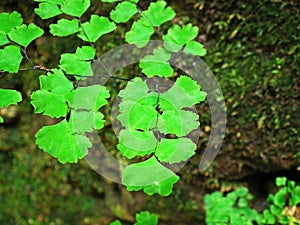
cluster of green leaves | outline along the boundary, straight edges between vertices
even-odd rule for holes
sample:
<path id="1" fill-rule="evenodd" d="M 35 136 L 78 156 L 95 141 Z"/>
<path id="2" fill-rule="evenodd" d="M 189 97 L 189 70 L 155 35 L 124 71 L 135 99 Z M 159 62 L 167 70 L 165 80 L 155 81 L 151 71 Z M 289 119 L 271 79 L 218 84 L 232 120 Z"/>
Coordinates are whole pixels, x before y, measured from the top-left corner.
<path id="1" fill-rule="evenodd" d="M 146 161 L 132 164 L 125 168 L 123 172 L 123 184 L 126 185 L 128 190 L 139 190 L 143 189 L 147 194 L 152 194 L 157 193 L 163 196 L 169 195 L 172 191 L 172 185 L 177 182 L 179 178 L 172 171 L 161 165 L 159 162 L 173 164 L 188 160 L 194 154 L 197 147 L 187 136 L 192 131 L 199 127 L 198 115 L 191 111 L 192 106 L 204 100 L 206 96 L 205 92 L 200 91 L 200 86 L 193 80 L 186 76 L 180 76 L 176 81 L 172 87 L 162 94 L 157 90 L 149 90 L 147 83 L 140 78 L 136 78 L 128 84 L 126 88 L 118 93 L 122 100 L 119 106 L 120 113 L 117 117 L 124 127 L 119 134 L 119 143 L 117 147 L 123 155 L 130 159 L 139 156 L 146 156 L 150 157 Z M 168 139 L 165 135 L 172 135 L 177 138 Z M 164 136 L 159 138 L 155 134 Z"/>
<path id="2" fill-rule="evenodd" d="M 154 214 L 152 214 L 147 211 L 143 211 L 141 212 L 136 214 L 136 223 L 133 224 L 136 225 L 157 225 L 158 223 L 158 219 L 156 215 Z M 122 224 L 119 220 L 113 221 L 115 222 L 110 223 L 110 225 L 122 225 Z"/>
<path id="3" fill-rule="evenodd" d="M 276 184 L 279 189 L 276 194 L 269 194 L 267 201 L 269 204 L 269 208 L 264 210 L 261 214 L 249 206 L 248 200 L 254 199 L 253 197 L 246 188 L 240 188 L 229 193 L 225 196 L 220 192 L 215 192 L 211 194 L 207 194 L 204 199 L 206 214 L 206 223 L 209 225 L 228 225 L 226 224 L 237 225 L 241 224 L 250 225 L 259 224 L 257 225 L 276 224 L 300 224 L 300 220 L 296 218 L 294 214 L 297 206 L 300 202 L 300 186 L 293 181 L 289 181 L 284 177 L 280 177 L 276 179 Z"/>
<path id="4" fill-rule="evenodd" d="M 130 30 L 125 34 L 125 41 L 140 48 L 145 46 L 155 31 L 159 32 L 159 26 L 175 18 L 175 11 L 164 1 L 151 2 L 147 10 L 142 11 L 137 7 L 138 0 L 119 1 L 115 0 L 103 0 L 101 1 L 115 4 L 115 8 L 110 12 L 110 18 L 93 14 L 85 22 L 82 17 L 91 5 L 91 0 L 35 0 L 40 5 L 33 11 L 44 20 L 60 15 L 59 19 L 49 25 L 50 34 L 59 37 L 75 35 L 90 46 L 79 46 L 74 53 L 66 53 L 62 54 L 57 68 L 45 69 L 47 75 L 40 75 L 40 89 L 31 94 L 31 103 L 35 112 L 61 120 L 56 124 L 42 127 L 36 134 L 36 144 L 44 151 L 56 158 L 62 163 L 75 163 L 86 155 L 92 144 L 85 134 L 102 128 L 104 124 L 104 115 L 98 111 L 102 106 L 106 104 L 110 94 L 104 86 L 96 85 L 77 88 L 77 82 L 94 75 L 91 65 L 95 60 L 99 61 L 94 44 L 100 37 L 117 29 L 117 24 L 127 22 L 139 12 L 138 20 L 132 23 Z M 123 155 L 130 159 L 146 156 L 147 160 L 127 166 L 123 172 L 123 182 L 129 190 L 143 190 L 148 194 L 158 193 L 163 196 L 169 195 L 172 191 L 172 187 L 180 178 L 160 163 L 174 164 L 187 160 L 194 155 L 197 145 L 186 136 L 193 130 L 199 127 L 198 115 L 192 111 L 192 107 L 205 99 L 206 94 L 200 91 L 201 87 L 193 80 L 186 76 L 180 76 L 169 90 L 162 93 L 158 90 L 150 90 L 146 82 L 139 78 L 134 78 L 120 94 L 122 101 L 118 118 L 124 127 L 118 135 L 120 141 L 117 147 Z M 203 56 L 206 52 L 202 45 L 194 40 L 198 34 L 198 28 L 189 24 L 181 26 L 173 24 L 162 37 L 164 45 L 155 49 L 151 55 L 147 55 L 138 63 L 145 77 L 172 77 L 173 69 L 169 63 L 172 54 L 182 51 L 189 54 Z M 0 13 L 0 45 L 5 46 L 0 51 L 0 72 L 15 73 L 19 71 L 23 56 L 32 65 L 31 69 L 42 68 L 33 64 L 27 55 L 26 48 L 34 40 L 43 35 L 44 31 L 34 24 L 24 25 L 20 13 Z M 0 94 L 8 97 L 0 100 L 0 107 L 6 107 L 21 101 L 21 95 L 17 91 L 0 89 Z M 160 138 L 159 135 L 172 135 L 176 138 Z"/>

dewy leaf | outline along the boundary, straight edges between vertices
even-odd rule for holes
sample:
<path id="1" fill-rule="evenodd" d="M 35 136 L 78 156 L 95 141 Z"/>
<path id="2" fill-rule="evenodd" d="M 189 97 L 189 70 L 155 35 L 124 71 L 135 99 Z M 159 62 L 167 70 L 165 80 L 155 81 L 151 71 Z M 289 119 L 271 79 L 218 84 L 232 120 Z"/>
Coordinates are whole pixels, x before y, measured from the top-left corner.
<path id="1" fill-rule="evenodd" d="M 14 11 L 13 12 L 9 14 L 10 13 L 1 13 L 0 16 L 0 22 L 1 20 L 0 27 L 0 31 L 2 31 L 6 33 L 6 34 L 8 33 L 14 28 L 22 24 L 23 20 L 21 16 L 18 12 Z"/>
<path id="2" fill-rule="evenodd" d="M 143 131 L 145 132 L 135 130 L 123 129 L 119 134 L 119 143 L 121 143 L 122 144 L 124 148 L 126 148 L 134 150 L 138 152 L 148 152 L 152 151 L 153 152 L 156 146 L 157 140 L 154 135 L 152 131 Z"/>
<path id="3" fill-rule="evenodd" d="M 153 55 L 148 55 L 141 59 L 139 65 L 141 69 L 142 67 L 142 72 L 149 77 L 157 76 L 164 77 L 168 77 L 172 76 L 173 72 L 173 70 L 169 63 L 167 62 L 170 58 L 171 55 L 164 49 L 162 48 L 158 48 L 154 50 Z"/>
<path id="4" fill-rule="evenodd" d="M 0 108 L 7 107 L 11 105 L 16 104 L 21 101 L 22 101 L 22 98 L 21 93 L 17 92 L 19 91 L 14 90 L 2 89 L 0 87 Z"/>
<path id="5" fill-rule="evenodd" d="M 4 45 L 9 43 L 9 40 L 8 40 L 5 32 L 1 31 L 0 32 L 0 46 Z"/>
<path id="6" fill-rule="evenodd" d="M 147 211 L 142 211 L 144 212 L 141 212 L 137 214 L 136 215 L 136 220 L 137 222 L 133 225 L 157 225 L 158 223 L 158 219 L 156 215 L 155 214 L 151 214 Z"/>
<path id="7" fill-rule="evenodd" d="M 35 136 L 36 138 L 36 144 L 44 151 L 56 158 L 62 163 L 77 163 L 78 159 L 82 159 L 88 152 L 88 148 L 92 147 L 92 145 L 88 138 L 83 135 L 74 134 L 70 129 L 70 125 L 65 119 L 57 124 L 49 126 L 45 126 L 38 131 Z"/>
<path id="8" fill-rule="evenodd" d="M 80 48 L 79 46 L 76 50 L 76 53 L 75 53 L 78 59 L 81 60 L 93 60 L 95 56 L 95 49 L 93 47 L 89 46 L 83 46 Z"/>
<path id="9" fill-rule="evenodd" d="M 163 138 L 158 146 L 156 152 L 155 150 L 155 154 L 158 158 L 158 160 L 169 163 L 170 164 L 175 163 L 179 163 L 179 162 L 188 160 L 190 157 L 194 155 L 197 148 L 196 144 L 192 142 L 189 138 L 168 139 Z"/>
<path id="10" fill-rule="evenodd" d="M 18 72 L 22 59 L 21 50 L 20 52 L 20 47 L 16 46 L 7 46 L 3 49 L 0 49 L 0 70 L 4 72 L 14 73 Z"/>
<path id="11" fill-rule="evenodd" d="M 88 8 L 89 8 L 90 4 L 90 0 L 66 0 L 62 3 L 61 8 L 61 9 L 65 14 L 77 17 L 81 17 Z"/>
<path id="12" fill-rule="evenodd" d="M 190 54 L 195 55 L 202 56 L 206 55 L 206 50 L 201 43 L 194 41 L 190 41 L 190 43 L 189 41 L 184 49 L 184 52 Z"/>
<path id="13" fill-rule="evenodd" d="M 149 7 L 147 11 L 142 12 L 142 16 L 147 20 L 149 20 L 153 27 L 154 26 L 159 26 L 164 23 L 174 18 L 176 14 L 175 13 L 172 9 L 173 8 L 169 7 L 165 8 L 167 4 L 165 1 L 158 1 L 156 2 L 152 2 Z"/>
<path id="14" fill-rule="evenodd" d="M 78 37 L 85 41 L 94 42 L 103 35 L 111 32 L 116 29 L 116 26 L 114 22 L 109 21 L 109 19 L 105 17 L 102 16 L 100 17 L 96 15 L 92 15 L 91 18 L 90 22 L 86 22 L 82 24 L 82 26 L 78 35 Z"/>
<path id="15" fill-rule="evenodd" d="M 163 38 L 164 42 L 165 40 L 165 48 L 170 51 L 173 52 L 177 52 L 179 49 L 192 40 L 198 35 L 198 27 L 194 26 L 192 26 L 192 24 L 188 23 L 190 24 L 185 25 L 181 28 L 180 26 L 176 24 L 171 27 L 168 31 L 167 35 L 164 35 Z"/>
<path id="16" fill-rule="evenodd" d="M 24 24 L 17 27 L 8 34 L 9 38 L 13 41 L 25 47 L 27 47 L 32 41 L 41 36 L 44 34 L 44 31 L 33 23 L 30 23 L 28 27 Z"/>
<path id="17" fill-rule="evenodd" d="M 72 20 L 68 20 L 63 18 L 63 19 L 58 20 L 58 23 L 56 24 L 50 24 L 50 32 L 52 35 L 59 36 L 61 37 L 70 35 L 75 33 L 79 31 L 79 29 L 78 20 L 74 19 Z"/>
<path id="18" fill-rule="evenodd" d="M 161 94 L 161 98 L 165 100 L 161 105 L 160 105 L 163 110 L 168 110 L 169 108 L 168 104 L 163 103 L 168 102 L 172 104 L 174 108 L 175 107 L 180 109 L 184 107 L 192 107 L 193 105 L 205 100 L 206 96 L 205 92 L 200 91 L 201 87 L 193 80 L 187 76 L 180 76 L 176 81 L 172 87 L 166 92 Z"/>
<path id="19" fill-rule="evenodd" d="M 168 196 L 172 191 L 173 184 L 175 184 L 180 178 L 170 170 L 160 164 L 155 158 L 156 157 L 152 157 L 143 162 L 132 164 L 128 166 L 123 170 L 122 175 L 123 175 L 122 179 L 122 183 L 126 186 L 129 191 L 135 190 L 135 191 L 143 189 L 145 193 L 151 195 L 155 193 L 159 194 L 162 196 Z"/>
<path id="20" fill-rule="evenodd" d="M 133 23 L 133 24 L 130 31 L 126 33 L 125 38 L 126 42 L 127 42 L 130 44 L 134 44 L 138 47 L 140 48 L 145 46 L 148 43 L 151 36 L 154 32 L 154 30 L 152 26 L 145 19 L 141 18 L 141 19 Z"/>
<path id="21" fill-rule="evenodd" d="M 163 130 L 161 132 L 168 134 L 169 133 L 174 134 L 178 136 L 184 136 L 191 132 L 193 130 L 198 128 L 199 126 L 198 115 L 190 111 L 180 110 L 176 111 L 172 111 L 168 110 L 162 113 L 162 118 L 164 122 L 163 126 Z"/>
<path id="22" fill-rule="evenodd" d="M 91 63 L 89 62 L 83 61 L 79 59 L 78 58 L 76 54 L 71 54 L 67 53 L 61 55 L 60 63 L 59 67 L 63 70 L 68 74 L 78 75 L 85 76 L 92 76 L 93 74 L 93 72 L 91 68 Z"/>
<path id="23" fill-rule="evenodd" d="M 54 4 L 47 2 L 43 2 L 39 4 L 39 8 L 35 8 L 34 11 L 35 13 L 43 19 L 46 19 L 54 17 L 58 15 L 62 14 L 62 12 L 56 4 Z"/>
<path id="24" fill-rule="evenodd" d="M 138 12 L 136 5 L 136 4 L 130 2 L 124 1 L 126 2 L 119 3 L 113 11 L 111 11 L 110 15 L 111 19 L 115 21 L 117 23 L 122 23 L 126 22 L 134 15 Z"/>

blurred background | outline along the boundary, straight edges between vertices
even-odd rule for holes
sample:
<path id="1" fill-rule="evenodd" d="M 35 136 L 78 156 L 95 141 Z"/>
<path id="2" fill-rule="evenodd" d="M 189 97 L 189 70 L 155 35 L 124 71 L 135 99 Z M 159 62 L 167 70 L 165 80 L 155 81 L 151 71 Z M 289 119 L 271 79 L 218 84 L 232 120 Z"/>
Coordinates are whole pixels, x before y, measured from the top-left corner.
<path id="1" fill-rule="evenodd" d="M 22 92 L 24 100 L 17 106 L 12 106 L 0 112 L 6 121 L 0 128 L 0 224 L 8 225 L 15 224 L 21 225 L 25 224 L 82 225 L 96 224 L 105 225 L 116 219 L 132 224 L 136 211 L 148 210 L 158 215 L 161 224 L 184 225 L 204 224 L 203 196 L 216 190 L 228 192 L 240 186 L 246 186 L 254 196 L 253 207 L 261 211 L 268 193 L 274 191 L 274 179 L 278 176 L 284 176 L 296 181 L 300 182 L 300 25 L 300 2 L 296 0 L 257 0 L 253 1 L 189 0 L 177 1 L 171 0 L 167 3 L 176 11 L 177 15 L 172 21 L 162 26 L 162 32 L 172 23 L 192 24 L 198 26 L 200 31 L 197 40 L 204 44 L 208 53 L 203 59 L 214 73 L 222 89 L 226 101 L 228 121 L 225 139 L 219 154 L 211 166 L 206 171 L 198 172 L 198 164 L 210 134 L 210 111 L 207 103 L 202 103 L 199 107 L 201 126 L 201 135 L 197 153 L 179 173 L 181 180 L 175 185 L 172 195 L 168 197 L 148 196 L 141 192 L 129 192 L 122 186 L 111 182 L 101 177 L 82 160 L 77 164 L 62 164 L 36 147 L 34 135 L 43 125 L 52 124 L 56 121 L 48 117 L 34 114 L 30 102 L 30 94 L 39 88 L 38 81 L 39 72 L 25 72 L 7 75 L 0 78 L 0 87 L 17 89 Z M 34 1 L 1 0 L 0 5 L 0 12 L 11 12 L 15 10 L 23 15 L 25 24 L 33 22 L 45 30 L 46 34 L 28 47 L 28 56 L 38 65 L 44 65 L 48 68 L 57 67 L 60 54 L 75 51 L 76 47 L 85 44 L 74 35 L 66 38 L 59 38 L 49 35 L 48 25 L 58 19 L 42 20 L 32 12 L 38 6 Z M 99 55 L 124 43 L 124 33 L 130 29 L 130 22 L 116 31 L 100 38 L 96 46 Z M 108 123 L 99 133 L 107 148 L 118 157 L 118 153 L 115 147 L 117 140 Z M 92 5 L 83 18 L 89 18 L 89 14 L 107 15 L 115 4 L 105 4 L 97 0 L 92 1 Z M 120 89 L 127 85 L 124 81 L 112 80 L 108 83 L 112 95 L 116 95 Z M 123 77 L 140 72 L 138 66 L 131 66 L 118 74 Z M 139 1 L 140 8 L 146 9 L 151 1 Z M 102 109 L 109 120 L 110 106 Z"/>

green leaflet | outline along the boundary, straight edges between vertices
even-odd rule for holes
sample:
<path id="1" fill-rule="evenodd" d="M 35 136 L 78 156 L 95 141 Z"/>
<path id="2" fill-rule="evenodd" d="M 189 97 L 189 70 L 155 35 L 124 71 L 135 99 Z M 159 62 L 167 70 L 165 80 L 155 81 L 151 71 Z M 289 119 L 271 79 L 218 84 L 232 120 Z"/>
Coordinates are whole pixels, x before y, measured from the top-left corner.
<path id="1" fill-rule="evenodd" d="M 154 30 L 153 28 L 146 19 L 142 18 L 141 19 L 133 23 L 133 24 L 130 31 L 126 33 L 125 38 L 126 42 L 127 42 L 130 44 L 134 44 L 138 47 L 140 48 L 145 46 L 149 41 L 150 38 L 154 32 Z"/>
<path id="2" fill-rule="evenodd" d="M 80 76 L 92 76 L 93 74 L 93 72 L 91 68 L 91 62 L 86 61 L 81 59 L 76 53 L 74 54 L 66 53 L 61 55 L 60 63 L 59 67 L 67 73 L 67 74 L 76 75 L 75 79 L 79 79 Z"/>
<path id="3" fill-rule="evenodd" d="M 85 87 L 79 87 L 75 90 L 73 90 L 73 84 L 66 78 L 61 70 L 53 70 L 54 74 L 48 73 L 46 77 L 45 75 L 40 76 L 40 83 L 41 89 L 33 93 L 31 97 L 35 112 L 41 112 L 52 117 L 65 117 L 68 112 L 70 113 L 70 117 L 69 122 L 65 119 L 58 124 L 44 127 L 40 129 L 36 135 L 36 142 L 39 147 L 56 158 L 62 163 L 75 163 L 86 155 L 91 145 L 90 141 L 85 135 L 86 132 L 90 132 L 96 129 L 101 129 L 104 125 L 103 114 L 98 111 L 100 107 L 101 107 L 107 103 L 106 98 L 110 97 L 108 90 L 102 86 L 96 85 Z M 82 48 L 79 55 L 85 58 L 91 56 Z"/>
<path id="4" fill-rule="evenodd" d="M 72 95 L 73 85 L 64 75 L 61 70 L 53 70 L 54 74 L 48 73 L 47 76 L 43 75 L 40 76 L 40 84 L 41 90 L 36 91 L 32 93 L 31 98 L 31 103 L 35 109 L 35 113 L 42 113 L 43 115 L 47 115 L 54 118 L 65 117 L 68 111 L 68 107 L 67 103 L 70 103 L 70 96 Z"/>
<path id="5" fill-rule="evenodd" d="M 0 116 L 0 123 L 3 123 L 4 121 L 3 117 Z"/>
<path id="6" fill-rule="evenodd" d="M 41 75 L 39 78 L 40 82 L 40 86 L 41 90 L 50 91 L 54 93 L 60 94 L 64 94 L 72 91 L 73 89 L 73 84 L 66 78 L 61 70 L 53 69 L 53 74 L 49 73 L 47 75 Z"/>
<path id="7" fill-rule="evenodd" d="M 0 108 L 7 107 L 11 105 L 16 104 L 21 101 L 22 101 L 22 98 L 21 93 L 17 92 L 19 91 L 14 90 L 2 89 L 0 87 L 0 97 L 1 95 L 0 102 Z"/>
<path id="8" fill-rule="evenodd" d="M 190 78 L 186 76 L 180 76 L 176 81 L 174 85 L 166 92 L 161 94 L 161 98 L 165 100 L 160 105 L 163 110 L 168 110 L 173 108 L 171 107 L 170 109 L 170 104 L 168 104 L 168 102 L 172 102 L 173 107 L 180 109 L 184 108 L 185 107 L 192 107 L 193 105 L 205 100 L 206 96 L 206 93 L 201 91 L 200 90 L 201 87 L 193 80 Z M 176 96 L 176 101 L 174 100 L 174 96 Z"/>
<path id="9" fill-rule="evenodd" d="M 161 161 L 169 163 L 169 164 L 176 163 L 187 160 L 195 154 L 195 151 L 197 147 L 195 143 L 194 143 L 188 138 L 180 138 L 176 139 L 162 139 L 162 140 L 158 146 L 156 151 L 155 154 L 158 158 Z"/>
<path id="10" fill-rule="evenodd" d="M 175 13 L 172 9 L 173 8 L 169 7 L 165 8 L 167 4 L 165 1 L 159 1 L 155 2 L 152 2 L 149 7 L 147 11 L 143 11 L 142 14 L 143 17 L 150 22 L 152 26 L 159 26 L 164 23 L 174 18 L 176 14 Z"/>
<path id="11" fill-rule="evenodd" d="M 61 9 L 65 14 L 77 17 L 81 17 L 88 8 L 89 8 L 90 4 L 90 0 L 64 0 L 61 6 Z"/>
<path id="12" fill-rule="evenodd" d="M 170 170 L 160 164 L 155 158 L 156 157 L 152 157 L 143 162 L 132 164 L 128 166 L 123 170 L 123 174 L 122 183 L 127 186 L 128 191 L 135 190 L 144 190 L 144 192 L 150 195 L 157 193 L 163 196 L 168 196 L 172 191 L 173 184 L 175 184 L 180 178 Z"/>
<path id="13" fill-rule="evenodd" d="M 77 48 L 76 51 L 76 55 L 79 60 L 93 60 L 95 56 L 96 53 L 94 48 L 90 46 L 82 46 L 81 48 Z"/>
<path id="14" fill-rule="evenodd" d="M 34 12 L 43 19 L 46 19 L 54 17 L 58 15 L 62 14 L 62 12 L 56 4 L 54 4 L 47 2 L 44 2 L 40 3 L 38 8 L 34 9 Z"/>
<path id="15" fill-rule="evenodd" d="M 17 73 L 23 57 L 22 57 L 20 49 L 20 47 L 16 46 L 7 46 L 3 48 L 5 49 L 0 49 L 0 70 L 6 72 L 13 73 Z"/>
<path id="16" fill-rule="evenodd" d="M 57 24 L 50 24 L 50 32 L 52 35 L 59 36 L 61 37 L 70 35 L 75 33 L 79 31 L 78 19 L 77 21 L 76 19 L 70 20 L 65 19 L 62 19 L 58 20 Z"/>
<path id="17" fill-rule="evenodd" d="M 109 91 L 104 86 L 94 85 L 93 86 L 83 87 L 77 88 L 74 97 L 71 102 L 73 108 L 79 109 L 83 109 L 91 111 L 97 111 L 103 106 L 107 103 L 107 102 L 106 98 L 110 97 Z"/>
<path id="18" fill-rule="evenodd" d="M 114 22 L 109 21 L 109 19 L 105 17 L 102 16 L 100 17 L 96 15 L 92 15 L 91 18 L 90 22 L 86 22 L 82 24 L 82 26 L 78 35 L 78 37 L 85 41 L 94 42 L 103 35 L 111 32 L 116 29 L 116 26 Z"/>
<path id="19" fill-rule="evenodd" d="M 110 15 L 111 19 L 115 21 L 117 23 L 122 23 L 126 22 L 134 15 L 138 12 L 136 5 L 136 4 L 130 2 L 124 1 L 126 2 L 119 3 L 113 11 L 111 11 Z"/>
<path id="20" fill-rule="evenodd" d="M 24 24 L 17 27 L 8 33 L 9 38 L 13 41 L 25 47 L 27 47 L 32 41 L 41 36 L 44 34 L 44 31 L 33 23 L 32 23 L 28 25 L 28 27 Z"/>
<path id="21" fill-rule="evenodd" d="M 78 159 L 82 159 L 88 152 L 88 148 L 92 147 L 92 145 L 88 138 L 83 135 L 75 134 L 70 126 L 72 125 L 68 122 L 64 118 L 64 120 L 57 124 L 49 126 L 45 126 L 38 131 L 35 136 L 36 138 L 36 144 L 44 151 L 56 158 L 62 163 L 77 163 Z"/>
<path id="22" fill-rule="evenodd" d="M 201 43 L 194 41 L 190 41 L 190 43 L 189 41 L 185 47 L 183 52 L 194 55 L 202 56 L 206 55 L 206 50 Z"/>
<path id="23" fill-rule="evenodd" d="M 118 220 L 116 220 L 111 223 L 108 225 L 122 225 L 122 223 Z"/>
<path id="24" fill-rule="evenodd" d="M 157 141 L 152 132 L 148 131 L 140 131 L 134 130 L 124 129 L 119 133 L 118 138 L 119 136 L 119 142 L 125 147 L 131 149 L 133 149 L 137 152 L 145 152 L 154 151 L 156 146 Z"/>
<path id="25" fill-rule="evenodd" d="M 7 44 L 8 42 L 9 44 L 9 40 L 8 40 L 5 32 L 1 31 L 0 32 L 0 46 L 3 45 Z"/>
<path id="26" fill-rule="evenodd" d="M 143 73 L 148 77 L 158 76 L 163 77 L 168 77 L 172 76 L 173 72 L 172 68 L 168 62 L 171 56 L 165 49 L 161 48 L 158 48 L 154 50 L 153 55 L 148 55 L 141 59 L 139 65 L 142 70 Z"/>
<path id="27" fill-rule="evenodd" d="M 132 164 L 125 168 L 123 175 L 123 183 L 129 191 L 143 190 L 148 194 L 152 194 L 156 193 L 166 197 L 171 192 L 173 184 L 177 182 L 178 177 L 160 164 L 160 162 L 173 163 L 178 163 L 187 160 L 194 155 L 197 147 L 186 135 L 199 126 L 198 115 L 187 108 L 192 106 L 205 99 L 205 93 L 200 91 L 200 86 L 193 80 L 186 76 L 180 76 L 171 88 L 163 93 L 158 93 L 154 90 L 149 90 L 147 83 L 140 78 L 134 78 L 124 90 L 120 91 L 121 102 L 119 108 L 120 113 L 117 118 L 125 128 L 120 131 L 119 136 L 119 143 L 117 147 L 124 156 L 131 159 L 137 156 L 144 156 L 154 154 L 159 161 L 153 156 L 144 162 Z M 171 134 L 175 136 L 175 139 L 166 139 L 165 134 Z M 162 57 L 168 58 L 167 55 Z M 160 110 L 156 109 L 160 106 Z M 165 176 L 167 173 L 169 177 Z"/>
<path id="28" fill-rule="evenodd" d="M 53 118 L 57 118 L 66 116 L 68 109 L 66 102 L 68 102 L 68 93 L 64 94 L 59 94 L 42 90 L 39 90 L 32 93 L 31 97 L 32 101 L 31 102 L 35 109 L 34 112 L 37 113 L 42 113 L 43 115 L 47 115 L 53 117 Z"/>
<path id="29" fill-rule="evenodd" d="M 14 11 L 13 12 L 9 14 L 10 13 L 1 13 L 0 16 L 0 22 L 1 20 L 0 27 L 0 31 L 2 31 L 6 33 L 6 34 L 8 33 L 14 28 L 22 24 L 23 20 L 21 16 L 18 12 Z"/>
<path id="30" fill-rule="evenodd" d="M 169 29 L 167 34 L 163 36 L 163 39 L 165 43 L 164 45 L 167 50 L 173 52 L 177 52 L 186 44 L 195 38 L 198 34 L 198 27 L 194 26 L 191 25 L 193 24 L 189 24 L 185 25 L 181 28 L 179 25 L 175 24 Z"/>
<path id="31" fill-rule="evenodd" d="M 158 219 L 156 215 L 154 214 L 152 214 L 147 211 L 142 211 L 144 212 L 141 212 L 137 214 L 136 215 L 136 223 L 133 225 L 157 225 L 158 223 Z"/>

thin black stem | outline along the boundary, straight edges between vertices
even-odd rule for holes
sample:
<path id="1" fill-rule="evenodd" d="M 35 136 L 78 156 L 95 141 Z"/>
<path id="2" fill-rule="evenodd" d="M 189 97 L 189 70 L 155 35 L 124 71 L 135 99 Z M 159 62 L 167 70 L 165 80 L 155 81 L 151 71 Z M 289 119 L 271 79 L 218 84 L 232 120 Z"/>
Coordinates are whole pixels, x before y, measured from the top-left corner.
<path id="1" fill-rule="evenodd" d="M 99 78 L 104 77 L 109 77 L 107 78 L 111 79 L 109 78 L 122 80 L 126 81 L 130 81 L 130 79 L 125 78 L 121 78 L 113 75 L 105 65 L 98 55 L 96 55 L 96 60 L 104 69 L 108 75 L 109 76 L 92 76 L 96 78 L 101 77 Z M 83 28 L 82 25 L 82 23 L 79 17 L 78 20 L 79 24 L 82 29 L 83 33 L 87 39 L 92 48 L 96 51 L 95 44 L 92 42 L 90 40 L 87 34 Z"/>
<path id="2" fill-rule="evenodd" d="M 29 58 L 26 51 L 26 46 L 25 48 L 21 48 L 22 52 L 23 52 L 26 59 L 32 66 L 33 68 L 34 66 L 34 64 Z"/>

